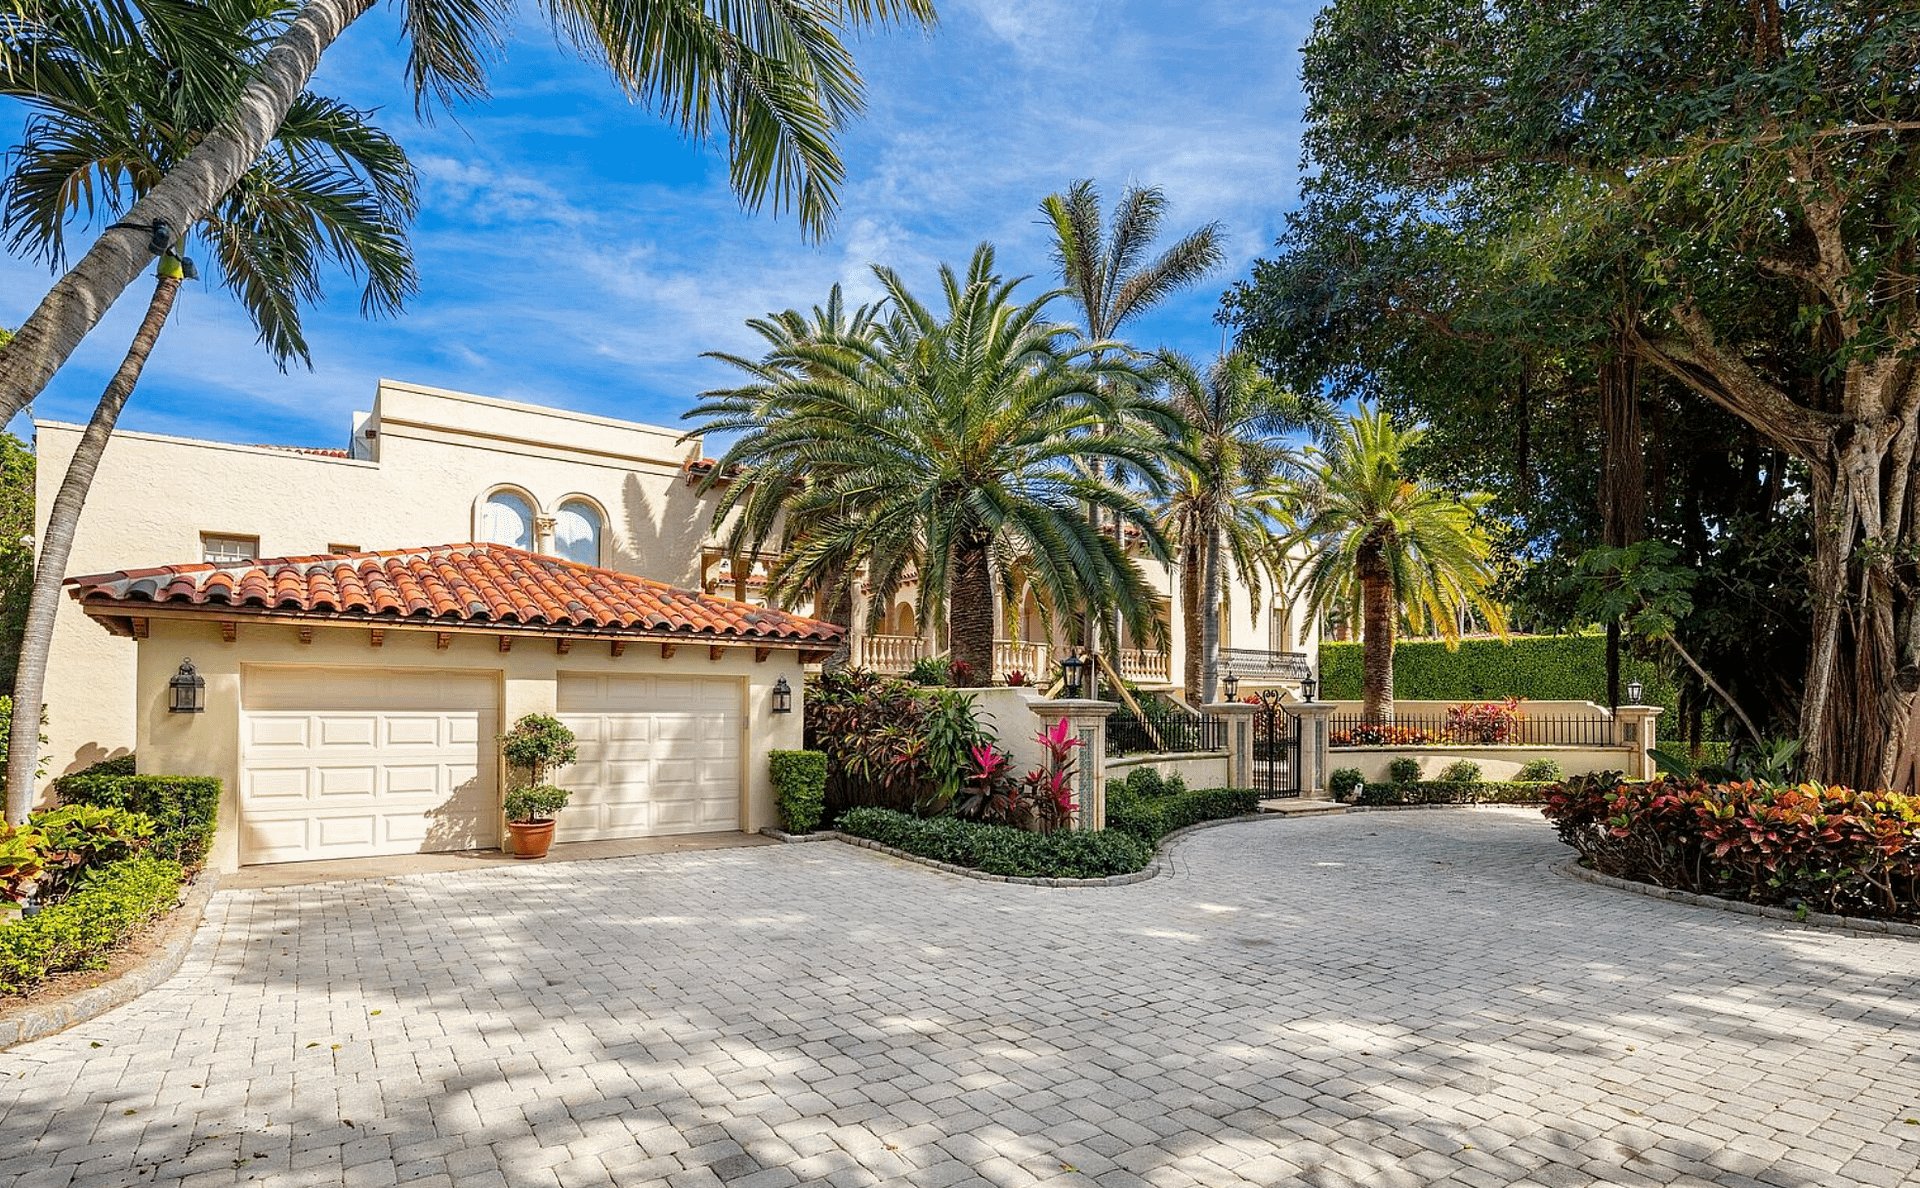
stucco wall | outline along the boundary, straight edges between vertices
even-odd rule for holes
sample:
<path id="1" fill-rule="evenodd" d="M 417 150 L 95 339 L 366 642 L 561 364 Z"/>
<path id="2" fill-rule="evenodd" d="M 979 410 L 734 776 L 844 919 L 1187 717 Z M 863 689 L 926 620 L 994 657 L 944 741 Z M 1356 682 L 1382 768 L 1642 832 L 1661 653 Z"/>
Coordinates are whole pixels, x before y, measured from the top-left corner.
<path id="1" fill-rule="evenodd" d="M 605 512 L 603 561 L 611 567 L 683 586 L 696 585 L 711 503 L 687 486 L 678 467 L 698 444 L 676 444 L 677 431 L 382 380 L 376 404 L 378 462 L 135 433 L 117 433 L 106 450 L 78 531 L 68 571 L 72 575 L 200 561 L 202 532 L 258 536 L 263 557 L 322 553 L 330 543 L 384 549 L 467 541 L 479 536 L 478 511 L 488 493 L 504 484 L 521 490 L 549 515 L 569 496 L 584 496 Z M 131 641 L 107 635 L 64 598 L 58 614 L 48 682 L 48 772 L 55 776 L 124 751 L 134 744 L 134 656 Z M 36 427 L 39 532 L 80 435 L 78 426 L 39 421 Z"/>
<path id="2" fill-rule="evenodd" d="M 1139 767 L 1152 767 L 1164 776 L 1179 775 L 1192 790 L 1226 787 L 1229 780 L 1229 759 L 1225 752 L 1173 755 L 1136 755 L 1106 760 L 1106 774 L 1110 785 L 1124 783 L 1130 772 Z"/>
<path id="3" fill-rule="evenodd" d="M 1385 782 L 1391 761 L 1404 755 L 1420 762 L 1422 779 L 1434 779 L 1449 764 L 1462 758 L 1480 764 L 1483 778 L 1497 781 L 1515 779 L 1522 765 L 1537 758 L 1556 759 L 1566 776 L 1605 771 L 1633 772 L 1638 752 L 1635 747 L 1595 748 L 1530 746 L 1506 747 L 1330 748 L 1327 754 L 1328 769 L 1358 768 L 1367 783 Z"/>
<path id="4" fill-rule="evenodd" d="M 147 639 L 138 645 L 137 677 L 129 703 L 137 717 L 138 763 L 141 772 L 218 776 L 224 785 L 220 827 L 211 861 L 218 869 L 235 869 L 239 861 L 237 817 L 240 771 L 242 665 L 306 665 L 459 670 L 492 674 L 499 683 L 500 721 L 507 725 L 528 712 L 555 713 L 558 673 L 664 673 L 737 680 L 743 700 L 742 827 L 751 832 L 778 822 L 765 756 L 770 749 L 798 749 L 802 742 L 802 675 L 796 652 L 776 649 L 765 662 L 755 662 L 753 648 L 730 648 L 713 661 L 706 646 L 681 646 L 671 659 L 662 659 L 658 643 L 630 643 L 622 657 L 612 658 L 605 643 L 576 642 L 568 654 L 559 655 L 551 638 L 520 637 L 508 653 L 500 653 L 495 634 L 455 634 L 446 651 L 436 650 L 434 631 L 388 630 L 383 647 L 371 648 L 366 628 L 315 628 L 311 644 L 300 644 L 294 626 L 241 623 L 234 643 L 223 643 L 216 622 L 154 619 Z M 191 657 L 206 682 L 206 711 L 196 716 L 168 713 L 168 682 L 183 657 Z M 771 714 L 771 686 L 783 674 L 796 693 L 794 713 Z M 497 786 L 507 787 L 504 770 Z M 564 770 L 555 782 L 566 785 Z"/>

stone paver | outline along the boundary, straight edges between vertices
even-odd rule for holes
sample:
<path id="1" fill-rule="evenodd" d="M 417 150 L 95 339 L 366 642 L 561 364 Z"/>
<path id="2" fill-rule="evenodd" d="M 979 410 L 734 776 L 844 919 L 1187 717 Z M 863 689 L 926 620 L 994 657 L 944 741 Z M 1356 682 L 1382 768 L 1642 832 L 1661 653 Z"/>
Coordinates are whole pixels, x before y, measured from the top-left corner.
<path id="1" fill-rule="evenodd" d="M 1317 817 L 1211 829 L 1179 845 L 1169 876 L 1112 890 L 1048 889 L 966 881 L 836 844 L 784 846 L 219 893 L 182 973 L 147 996 L 71 1031 L 0 1054 L 0 1183 L 17 1185 L 548 1186 L 656 1184 L 739 1188 L 906 1183 L 937 1188 L 1290 1184 L 1333 1186 L 1920 1185 L 1919 942 L 1837 933 L 1686 907 L 1566 880 L 1541 868 L 1564 853 L 1535 814 L 1518 809 Z"/>

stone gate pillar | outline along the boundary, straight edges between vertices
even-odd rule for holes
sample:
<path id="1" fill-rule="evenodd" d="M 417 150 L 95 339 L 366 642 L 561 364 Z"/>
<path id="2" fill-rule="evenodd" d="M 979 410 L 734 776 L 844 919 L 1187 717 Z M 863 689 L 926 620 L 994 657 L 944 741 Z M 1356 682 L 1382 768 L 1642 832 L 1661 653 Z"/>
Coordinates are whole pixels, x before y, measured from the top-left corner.
<path id="1" fill-rule="evenodd" d="M 1328 797 L 1329 753 L 1329 720 L 1338 707 L 1328 702 L 1289 703 L 1286 708 L 1299 719 L 1301 732 L 1300 755 L 1301 762 L 1300 785 L 1303 797 L 1323 799 Z"/>
<path id="2" fill-rule="evenodd" d="M 1261 706 L 1237 701 L 1208 703 L 1204 708 L 1205 713 L 1222 718 L 1226 723 L 1226 742 L 1228 758 L 1227 786 L 1234 788 L 1252 788 L 1256 786 L 1254 747 L 1257 715 L 1265 711 Z"/>
<path id="3" fill-rule="evenodd" d="M 1614 714 L 1619 744 L 1628 750 L 1626 777 L 1633 780 L 1650 780 L 1657 774 L 1657 765 L 1648 752 L 1656 746 L 1656 719 L 1663 712 L 1663 707 L 1639 705 L 1624 705 L 1616 708 Z"/>
<path id="4" fill-rule="evenodd" d="M 1121 707 L 1116 703 L 1082 699 L 1061 699 L 1031 702 L 1030 707 L 1039 720 L 1039 730 L 1049 730 L 1065 718 L 1073 736 L 1081 742 L 1074 755 L 1077 768 L 1075 800 L 1079 807 L 1075 822 L 1075 828 L 1097 830 L 1105 828 L 1105 777 L 1106 717 Z"/>

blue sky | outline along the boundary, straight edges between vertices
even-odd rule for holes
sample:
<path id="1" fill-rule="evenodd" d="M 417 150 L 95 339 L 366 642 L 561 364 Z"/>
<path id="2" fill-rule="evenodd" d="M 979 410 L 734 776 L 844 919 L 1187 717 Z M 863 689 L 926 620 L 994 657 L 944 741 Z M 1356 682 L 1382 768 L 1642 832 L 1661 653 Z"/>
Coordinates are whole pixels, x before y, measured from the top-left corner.
<path id="1" fill-rule="evenodd" d="M 307 320 L 315 369 L 278 372 L 231 296 L 209 283 L 188 287 L 121 425 L 125 428 L 243 442 L 344 446 L 350 410 L 369 407 L 381 376 L 673 426 L 701 389 L 725 382 L 728 370 L 699 356 L 708 349 L 758 353 L 745 319 L 819 301 L 837 280 L 857 299 L 875 293 L 867 265 L 886 262 L 929 296 L 938 262 L 963 263 L 977 241 L 993 240 L 1008 274 L 1034 273 L 1031 292 L 1054 283 L 1038 201 L 1082 176 L 1096 179 L 1108 204 L 1129 181 L 1162 186 L 1172 203 L 1168 237 L 1211 219 L 1223 224 L 1230 261 L 1217 276 L 1130 327 L 1131 339 L 1210 357 L 1222 341 L 1212 317 L 1221 291 L 1270 245 L 1298 192 L 1299 49 L 1317 6 L 1303 3 L 1119 3 L 1094 0 L 944 0 L 937 30 L 864 35 L 855 50 L 868 84 L 868 113 L 841 141 L 848 177 L 837 227 L 823 244 L 806 243 L 794 219 L 742 211 L 726 186 L 724 154 L 671 132 L 529 22 L 494 73 L 492 102 L 423 124 L 414 119 L 394 13 L 383 7 L 358 22 L 328 54 L 313 89 L 380 112 L 421 173 L 423 209 L 414 235 L 423 291 L 400 319 L 366 323 L 344 276 Z M 139 318 L 143 286 L 134 287 L 34 406 L 40 418 L 84 421 Z M 11 257 L 0 262 L 0 324 L 18 324 L 51 283 L 42 265 Z"/>

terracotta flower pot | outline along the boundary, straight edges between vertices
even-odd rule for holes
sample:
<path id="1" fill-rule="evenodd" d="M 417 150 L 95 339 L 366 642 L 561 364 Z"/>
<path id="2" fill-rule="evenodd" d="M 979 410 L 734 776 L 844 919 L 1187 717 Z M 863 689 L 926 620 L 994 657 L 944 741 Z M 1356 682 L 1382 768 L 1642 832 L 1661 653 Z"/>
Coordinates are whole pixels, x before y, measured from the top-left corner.
<path id="1" fill-rule="evenodd" d="M 531 822 L 511 821 L 507 823 L 513 839 L 513 848 L 515 856 L 522 859 L 537 859 L 545 856 L 552 842 L 556 821 L 551 819 Z"/>

